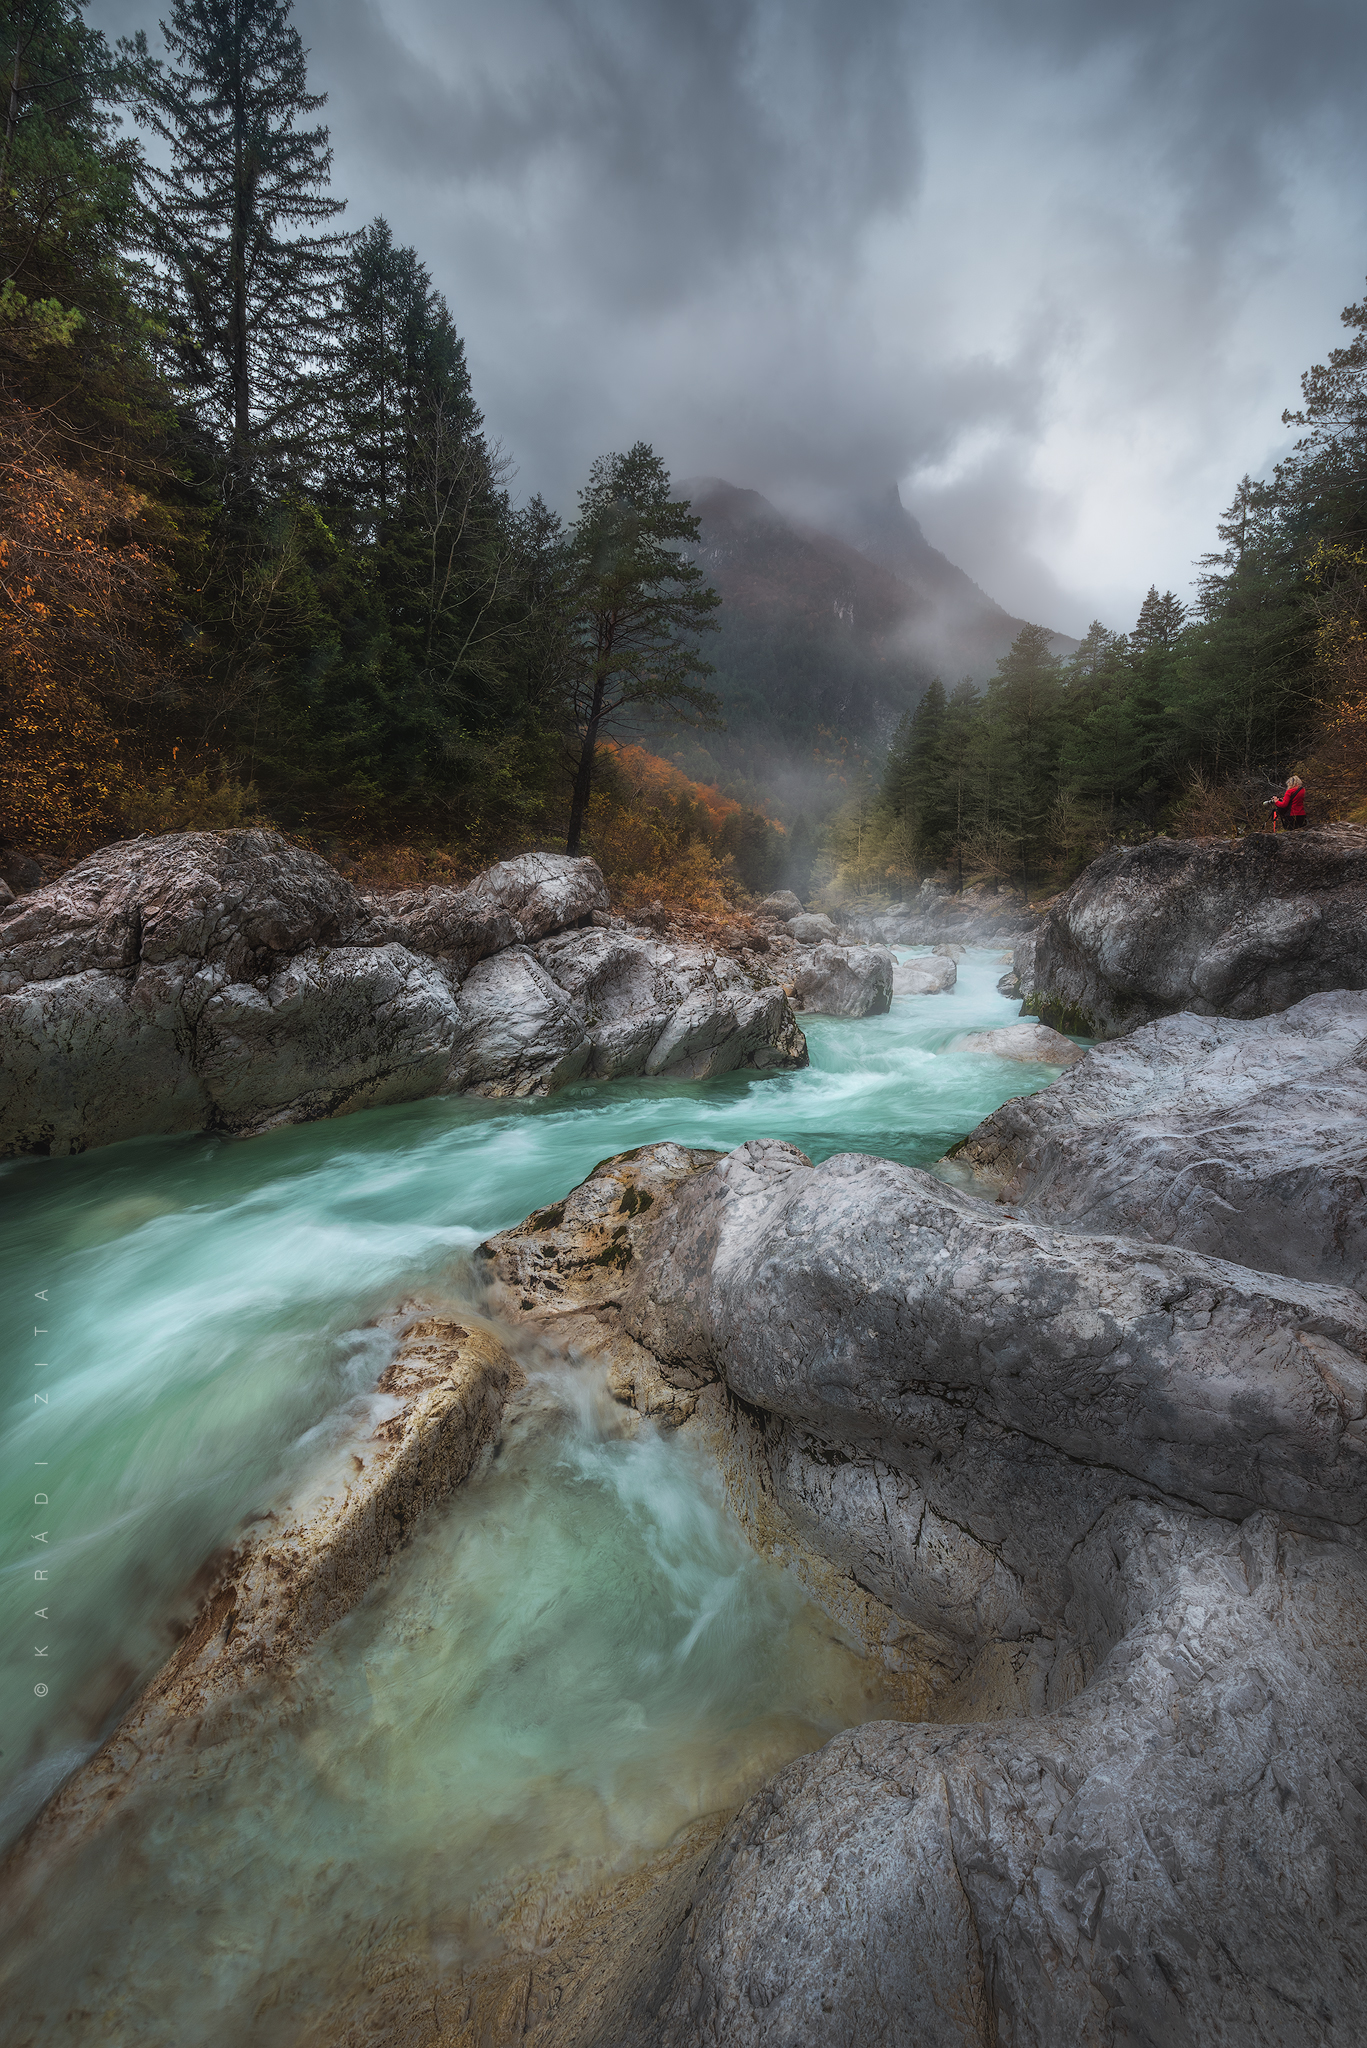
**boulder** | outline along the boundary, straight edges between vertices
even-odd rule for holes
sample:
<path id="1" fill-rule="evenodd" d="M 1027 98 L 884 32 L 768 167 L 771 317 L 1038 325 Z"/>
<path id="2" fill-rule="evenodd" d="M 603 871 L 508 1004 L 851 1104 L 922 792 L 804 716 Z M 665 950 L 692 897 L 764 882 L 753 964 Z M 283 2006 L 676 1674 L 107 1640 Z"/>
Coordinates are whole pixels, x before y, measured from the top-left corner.
<path id="1" fill-rule="evenodd" d="M 608 912 L 609 894 L 600 869 L 589 859 L 558 854 L 532 853 L 496 865 L 477 877 L 464 892 L 473 904 L 499 908 L 516 920 L 527 943 L 533 943 L 555 932 L 585 922 L 596 912 Z"/>
<path id="2" fill-rule="evenodd" d="M 630 1252 L 594 1317 L 703 1405 L 715 1379 L 735 1398 L 722 1412 L 769 1538 L 795 1564 L 824 1552 L 828 1586 L 855 1582 L 902 1622 L 898 1649 L 922 1662 L 935 1688 L 935 1720 L 852 1730 L 784 1771 L 738 1813 L 647 1950 L 619 1958 L 630 2010 L 585 2041 L 759 2044 L 1002 2040 L 1291 2043 L 1352 2029 L 1367 1940 L 1360 1801 L 1351 1791 L 1367 1770 L 1367 1606 L 1360 1471 L 1367 1451 L 1367 1308 L 1352 1289 L 1272 1276 L 1167 1245 L 1051 1230 L 995 1211 L 911 1168 L 849 1155 L 814 1168 L 794 1147 L 763 1141 L 676 1176 L 661 1210 L 630 1219 Z"/>
<path id="3" fill-rule="evenodd" d="M 54 883 L 27 895 L 0 915 L 0 989 L 93 971 L 124 972 L 176 962 L 211 963 L 231 980 L 250 979 L 304 947 L 344 944 L 365 920 L 365 909 L 355 891 L 327 862 L 267 830 L 182 833 L 118 843 L 91 855 Z"/>
<path id="4" fill-rule="evenodd" d="M 1025 1022 L 984 1032 L 966 1034 L 955 1042 L 955 1051 L 989 1055 L 1017 1061 L 1070 1067 L 1086 1058 L 1085 1050 L 1069 1038 L 1040 1023 Z"/>
<path id="5" fill-rule="evenodd" d="M 838 943 L 842 934 L 831 919 L 823 913 L 803 913 L 787 920 L 787 931 L 797 944 L 804 946 L 815 946 L 825 943 Z"/>
<path id="6" fill-rule="evenodd" d="M 1348 826 L 1250 836 L 1233 842 L 1156 840 L 1103 855 L 1054 903 L 1034 937 L 1033 952 L 1021 947 L 1014 963 L 1029 1007 L 1049 1024 L 1106 1039 L 1176 1011 L 1248 1019 L 1282 1011 L 1312 993 L 1367 988 L 1367 834 Z"/>
<path id="7" fill-rule="evenodd" d="M 590 1073 L 606 1078 L 640 1073 L 671 1078 L 707 1079 L 743 1066 L 786 1068 L 807 1064 L 806 1045 L 781 990 L 771 984 L 757 987 L 743 968 L 725 954 L 694 945 L 656 940 L 636 933 L 597 930 L 566 932 L 537 948 L 537 959 L 580 1009 L 592 1046 Z"/>
<path id="8" fill-rule="evenodd" d="M 784 922 L 803 914 L 803 905 L 795 893 L 789 890 L 780 890 L 764 897 L 754 907 L 754 915 Z"/>
<path id="9" fill-rule="evenodd" d="M 1360 1975 L 1366 1953 L 1358 1786 L 1367 1762 L 1361 1692 L 1367 1597 L 1361 1556 L 1299 1539 L 1261 1515 L 1238 1527 L 1134 1505 L 1104 1516 L 1077 1553 L 1078 1596 L 1098 1613 L 1097 1651 L 1115 1644 L 1087 1692 L 1060 1712 L 988 1726 L 874 1725 L 847 1732 L 782 1772 L 732 1820 L 662 1927 L 619 1949 L 621 1976 L 646 1975 L 618 2026 L 576 2034 L 569 2048 L 690 2048 L 703 2040 L 737 2048 L 980 2048 L 980 2044 L 1131 2043 L 1149 2048 L 1302 2048 L 1359 2031 Z"/>
<path id="10" fill-rule="evenodd" d="M 806 1047 L 783 993 L 721 955 L 629 938 L 608 918 L 603 877 L 591 861 L 535 854 L 502 864 L 461 891 L 445 888 L 363 900 L 328 863 L 270 831 L 171 834 L 106 847 L 53 883 L 0 908 L 0 1155 L 74 1151 L 134 1136 L 209 1129 L 243 1132 L 461 1089 L 487 1094 L 540 1094 L 584 1075 L 650 1071 L 699 1077 L 744 1065 L 801 1065 Z M 549 969 L 528 944 L 561 945 Z"/>
<path id="11" fill-rule="evenodd" d="M 943 993 L 955 987 L 957 982 L 957 968 L 953 958 L 937 957 L 923 958 L 895 963 L 893 977 L 894 994 L 905 997 Z"/>
<path id="12" fill-rule="evenodd" d="M 908 1473 L 950 1492 L 1016 1575 L 1032 1611 L 1057 1597 L 1077 1534 L 1052 1482 L 1038 1492 L 1023 1470 L 1009 1486 L 1010 1517 L 1003 1517 L 1003 1457 L 1071 1458 L 1116 1499 L 1147 1491 L 1214 1514 L 1289 1513 L 1322 1535 L 1367 1525 L 1367 1495 L 1359 1480 L 1367 1447 L 1367 1305 L 1353 1290 L 1260 1273 L 1172 1246 L 1050 1229 L 994 1210 L 913 1167 L 847 1154 L 813 1168 L 793 1146 L 753 1142 L 680 1187 L 667 1229 L 649 1234 L 622 1295 L 622 1326 L 671 1372 L 720 1378 L 747 1403 L 830 1440 L 875 1448 Z"/>
<path id="13" fill-rule="evenodd" d="M 1367 993 L 1313 995 L 1279 1015 L 1253 1020 L 1208 1019 L 1181 1013 L 1095 1049 L 1075 1070 L 1035 1096 L 1014 1099 L 982 1124 L 953 1153 L 995 1194 L 1046 1222 L 1171 1242 L 1268 1271 L 1367 1287 Z"/>
<path id="14" fill-rule="evenodd" d="M 894 962 L 887 950 L 863 947 L 845 948 L 828 943 L 818 946 L 795 972 L 790 986 L 805 1011 L 815 1014 L 854 1018 L 883 1014 L 890 1008 L 894 984 Z"/>
<path id="15" fill-rule="evenodd" d="M 581 1077 L 588 1068 L 592 1050 L 582 1011 L 528 950 L 516 948 L 483 961 L 472 970 L 460 988 L 456 1024 L 443 1090 L 464 1090 L 485 1096 L 520 1096 L 544 1094 Z"/>

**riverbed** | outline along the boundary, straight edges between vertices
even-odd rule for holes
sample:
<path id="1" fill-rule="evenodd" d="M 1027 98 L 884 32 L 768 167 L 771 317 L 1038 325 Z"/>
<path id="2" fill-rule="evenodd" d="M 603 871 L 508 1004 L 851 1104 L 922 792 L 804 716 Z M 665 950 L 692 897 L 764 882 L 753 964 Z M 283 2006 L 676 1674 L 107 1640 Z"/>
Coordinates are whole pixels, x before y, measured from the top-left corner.
<path id="1" fill-rule="evenodd" d="M 434 1954 L 460 1959 L 493 1939 L 529 1871 L 567 1887 L 664 1846 L 689 1821 L 734 1804 L 782 1763 L 851 1724 L 900 1712 L 897 1686 L 813 1608 L 789 1574 L 748 1549 L 698 1443 L 627 1423 L 590 1369 L 568 1362 L 529 1389 L 494 1460 L 430 1523 L 373 1595 L 311 1653 L 296 1692 L 141 1810 L 49 1905 L 49 1929 L 12 1963 L 29 2040 L 77 2041 L 67 1991 L 106 2016 L 99 2039 L 164 2042 L 260 2040 L 264 1999 L 282 2039 L 376 1923 L 422 1924 Z M 160 1139 L 0 1168 L 4 1329 L 5 1688 L 0 1823 L 10 1836 L 85 1756 L 164 1657 L 193 1607 L 199 1565 L 291 1484 L 364 1403 L 395 1341 L 381 1319 L 408 1297 L 459 1305 L 472 1246 L 576 1185 L 601 1158 L 660 1139 L 724 1149 L 763 1135 L 792 1140 L 815 1159 L 851 1149 L 927 1166 L 1006 1098 L 1045 1084 L 1057 1071 L 954 1050 L 959 1034 L 1014 1022 L 1018 1006 L 995 993 L 1001 954 L 972 952 L 952 993 L 896 1000 L 889 1015 L 855 1022 L 804 1018 L 813 1064 L 796 1074 L 580 1086 L 538 1103 L 435 1101 L 283 1130 L 252 1140 Z M 32 2000 L 55 1969 L 63 1995 L 37 2015 Z"/>

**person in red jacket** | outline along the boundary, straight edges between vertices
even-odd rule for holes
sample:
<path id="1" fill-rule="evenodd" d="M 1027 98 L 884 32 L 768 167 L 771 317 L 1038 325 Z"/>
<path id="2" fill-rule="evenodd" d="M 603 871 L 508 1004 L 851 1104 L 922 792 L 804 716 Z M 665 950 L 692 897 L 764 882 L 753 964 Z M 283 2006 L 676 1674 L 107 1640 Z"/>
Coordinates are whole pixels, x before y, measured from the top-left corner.
<path id="1" fill-rule="evenodd" d="M 1297 830 L 1306 828 L 1304 784 L 1299 777 L 1292 775 L 1288 780 L 1283 796 L 1272 800 L 1277 823 L 1283 829 Z"/>

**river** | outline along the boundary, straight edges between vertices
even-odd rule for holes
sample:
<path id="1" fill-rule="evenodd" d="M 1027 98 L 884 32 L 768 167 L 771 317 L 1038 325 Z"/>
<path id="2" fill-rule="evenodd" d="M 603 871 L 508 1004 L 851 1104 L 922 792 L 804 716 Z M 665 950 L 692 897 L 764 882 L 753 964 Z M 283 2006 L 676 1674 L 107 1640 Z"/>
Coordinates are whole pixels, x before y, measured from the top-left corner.
<path id="1" fill-rule="evenodd" d="M 421 1926 L 437 1960 L 475 1955 L 509 1913 L 528 1871 L 564 1888 L 663 1845 L 689 1820 L 733 1804 L 777 1767 L 847 1725 L 900 1712 L 896 1682 L 841 1638 L 787 1574 L 748 1548 L 697 1443 L 626 1422 L 591 1369 L 566 1364 L 520 1403 L 502 1454 L 433 1518 L 379 1588 L 310 1654 L 297 1688 L 141 1806 L 54 1889 L 6 1969 L 16 2040 L 76 2042 L 70 2004 L 104 2014 L 98 2038 L 131 2043 L 293 2041 L 324 1986 L 330 1997 L 377 1925 Z M 1014 1022 L 1017 1006 L 995 993 L 1001 954 L 970 952 L 952 993 L 899 1000 L 880 1019 L 806 1021 L 812 1066 L 795 1074 L 581 1086 L 539 1103 L 435 1101 L 283 1130 L 252 1140 L 155 1140 L 0 1168 L 3 1213 L 5 1618 L 0 1826 L 10 1836 L 91 1748 L 165 1655 L 193 1605 L 196 1568 L 292 1482 L 365 1400 L 394 1342 L 375 1321 L 408 1295 L 458 1303 L 470 1247 L 574 1186 L 602 1158 L 660 1138 L 725 1149 L 759 1135 L 791 1139 L 816 1159 L 853 1149 L 927 1166 L 1008 1096 L 1045 1084 L 1055 1072 L 952 1049 L 957 1034 Z"/>

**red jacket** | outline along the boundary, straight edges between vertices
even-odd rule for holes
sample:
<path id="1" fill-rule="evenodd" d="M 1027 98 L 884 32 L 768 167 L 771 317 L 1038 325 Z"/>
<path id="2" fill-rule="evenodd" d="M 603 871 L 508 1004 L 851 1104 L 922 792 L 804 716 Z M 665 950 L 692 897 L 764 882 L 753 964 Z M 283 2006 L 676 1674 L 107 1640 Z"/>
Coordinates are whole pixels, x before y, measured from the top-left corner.
<path id="1" fill-rule="evenodd" d="M 1278 811 L 1282 811 L 1291 816 L 1303 816 L 1305 812 L 1305 791 L 1303 786 L 1285 792 L 1281 797 L 1274 799 L 1274 806 Z"/>

